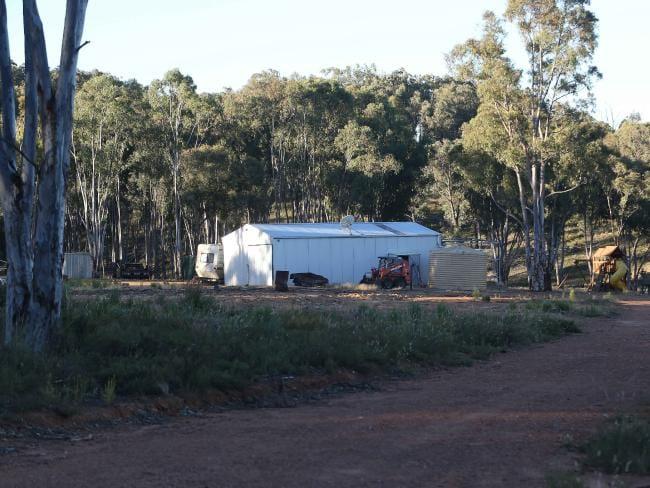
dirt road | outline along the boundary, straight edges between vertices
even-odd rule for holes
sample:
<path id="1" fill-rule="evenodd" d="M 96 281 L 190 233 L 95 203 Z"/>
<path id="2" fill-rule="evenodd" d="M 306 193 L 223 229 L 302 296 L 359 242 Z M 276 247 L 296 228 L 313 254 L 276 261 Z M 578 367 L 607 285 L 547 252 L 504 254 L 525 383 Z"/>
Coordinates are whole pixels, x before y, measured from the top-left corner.
<path id="1" fill-rule="evenodd" d="M 603 422 L 604 415 L 632 409 L 650 402 L 650 300 L 626 299 L 616 319 L 598 318 L 584 326 L 584 334 L 502 355 L 472 367 L 442 371 L 427 378 L 387 384 L 381 392 L 347 394 L 315 405 L 305 405 L 294 408 L 229 411 L 142 427 L 125 427 L 98 433 L 92 441 L 76 443 L 51 442 L 0 457 L 0 487 L 302 487 L 423 486 L 468 487 L 499 486 L 544 486 L 544 475 L 552 470 L 572 468 L 572 454 L 561 446 L 567 435 L 580 440 Z"/>

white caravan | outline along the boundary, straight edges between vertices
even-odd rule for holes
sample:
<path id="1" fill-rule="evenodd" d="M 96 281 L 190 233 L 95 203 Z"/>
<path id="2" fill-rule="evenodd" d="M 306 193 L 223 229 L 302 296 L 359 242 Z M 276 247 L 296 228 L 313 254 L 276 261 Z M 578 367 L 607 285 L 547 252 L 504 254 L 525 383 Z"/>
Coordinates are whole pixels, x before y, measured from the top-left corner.
<path id="1" fill-rule="evenodd" d="M 195 266 L 195 270 L 196 274 L 200 279 L 214 281 L 223 281 L 224 277 L 224 271 L 223 248 L 221 243 L 217 244 L 198 244 L 197 255 Z"/>

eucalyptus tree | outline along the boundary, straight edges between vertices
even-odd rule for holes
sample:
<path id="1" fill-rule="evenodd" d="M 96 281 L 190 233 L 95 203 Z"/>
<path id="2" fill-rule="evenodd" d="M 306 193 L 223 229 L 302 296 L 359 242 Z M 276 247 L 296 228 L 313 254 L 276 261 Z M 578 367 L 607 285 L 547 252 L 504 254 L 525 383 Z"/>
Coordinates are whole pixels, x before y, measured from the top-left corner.
<path id="1" fill-rule="evenodd" d="M 517 216 L 519 203 L 517 183 L 514 174 L 495 158 L 483 150 L 463 147 L 461 172 L 465 191 L 468 218 L 474 219 L 477 238 L 485 235 L 492 254 L 496 282 L 500 285 L 507 285 L 512 267 L 520 259 L 523 236 L 521 219 Z"/>
<path id="2" fill-rule="evenodd" d="M 475 81 L 480 102 L 477 115 L 469 124 L 469 131 L 480 132 L 492 154 L 515 173 L 520 193 L 520 218 L 523 225 L 529 286 L 532 290 L 541 291 L 550 287 L 550 264 L 548 258 L 545 219 L 548 196 L 559 190 L 548 178 L 553 161 L 549 156 L 549 147 L 557 126 L 556 113 L 561 102 L 569 103 L 579 98 L 582 90 L 588 90 L 594 77 L 598 76 L 598 70 L 590 64 L 597 44 L 596 25 L 597 19 L 588 8 L 589 0 L 509 0 L 504 19 L 512 22 L 520 32 L 527 58 L 526 70 L 518 69 L 506 55 L 502 22 L 492 13 L 486 13 L 484 33 L 481 40 L 472 39 L 454 49 L 449 58 L 457 74 Z"/>
<path id="3" fill-rule="evenodd" d="M 423 171 L 425 193 L 418 198 L 425 197 L 435 201 L 438 208 L 442 209 L 446 219 L 451 225 L 452 233 L 458 234 L 468 209 L 466 198 L 466 184 L 463 174 L 463 153 L 462 146 L 457 142 L 446 140 L 441 140 L 429 146 L 430 153 L 428 162 Z"/>
<path id="4" fill-rule="evenodd" d="M 176 69 L 167 72 L 163 78 L 152 82 L 148 91 L 148 96 L 155 122 L 159 125 L 165 138 L 168 160 L 172 182 L 172 189 L 174 232 L 173 263 L 175 276 L 180 276 L 181 271 L 182 231 L 180 191 L 181 183 L 181 154 L 183 149 L 194 146 L 192 142 L 197 136 L 198 120 L 194 115 L 193 106 L 197 101 L 196 87 L 191 77 L 183 74 Z"/>
<path id="5" fill-rule="evenodd" d="M 386 191 L 385 182 L 385 176 L 391 173 L 395 174 L 401 171 L 402 166 L 392 154 L 382 153 L 379 143 L 371 128 L 365 125 L 361 125 L 355 121 L 351 121 L 340 130 L 335 141 L 336 146 L 344 157 L 346 171 L 351 172 L 364 177 L 365 194 L 358 193 L 356 199 L 360 206 L 356 210 L 362 212 L 371 219 L 381 219 L 382 199 Z"/>
<path id="6" fill-rule="evenodd" d="M 600 225 L 606 221 L 607 215 L 606 195 L 612 192 L 613 172 L 611 163 L 612 151 L 605 146 L 605 140 L 611 129 L 605 124 L 580 111 L 569 110 L 562 114 L 562 123 L 555 136 L 556 163 L 553 169 L 553 178 L 566 189 L 577 186 L 574 191 L 556 194 L 552 199 L 547 220 L 551 221 L 549 232 L 549 261 L 555 264 L 557 282 L 562 281 L 563 255 L 562 243 L 565 225 L 573 215 L 582 232 L 584 252 L 590 274 L 593 273 L 591 258 L 593 253 L 596 233 Z"/>
<path id="7" fill-rule="evenodd" d="M 611 159 L 613 174 L 610 190 L 606 195 L 613 238 L 616 243 L 624 246 L 630 268 L 630 285 L 636 289 L 639 273 L 650 256 L 650 190 L 650 123 L 641 123 L 634 120 L 625 120 L 617 130 L 606 138 L 606 144 L 616 154 Z"/>
<path id="8" fill-rule="evenodd" d="M 427 142 L 433 142 L 445 139 L 452 141 L 460 137 L 462 125 L 470 120 L 475 116 L 479 102 L 475 86 L 471 83 L 452 79 L 445 81 L 431 92 L 431 100 L 423 105 L 423 127 L 428 135 Z"/>
<path id="9" fill-rule="evenodd" d="M 121 174 L 129 157 L 133 152 L 138 137 L 133 128 L 140 122 L 137 118 L 137 105 L 143 96 L 139 90 L 133 90 L 112 76 L 100 74 L 91 78 L 84 83 L 77 92 L 75 110 L 75 126 L 73 134 L 72 155 L 76 181 L 75 190 L 79 192 L 81 222 L 85 230 L 87 247 L 93 258 L 95 269 L 99 269 L 102 263 L 109 208 L 109 198 L 114 195 L 118 203 L 118 226 L 121 230 L 119 203 L 121 195 Z"/>
<path id="10" fill-rule="evenodd" d="M 268 171 L 271 175 L 273 202 L 270 212 L 276 221 L 280 222 L 286 191 L 285 179 L 287 158 L 285 143 L 286 134 L 283 130 L 290 115 L 286 102 L 286 79 L 280 76 L 278 72 L 271 70 L 252 75 L 248 82 L 242 89 L 226 98 L 224 105 L 224 111 L 227 119 L 230 119 L 232 124 L 238 126 L 240 141 L 246 149 L 246 154 L 256 159 L 265 161 L 268 166 Z M 238 119 L 234 124 L 231 119 Z"/>
<path id="11" fill-rule="evenodd" d="M 367 154 L 371 157 L 367 161 L 377 160 L 375 167 L 365 165 L 364 172 L 350 173 L 351 196 L 365 207 L 365 215 L 372 219 L 401 219 L 407 215 L 414 191 L 414 185 L 427 158 L 425 143 L 422 137 L 422 107 L 425 101 L 431 98 L 431 93 L 435 87 L 435 80 L 429 77 L 415 77 L 401 70 L 385 75 L 363 69 L 358 75 L 359 79 L 348 79 L 345 86 L 354 98 L 354 125 L 347 125 L 340 140 L 347 138 L 349 147 L 354 149 L 355 143 L 348 136 L 358 129 L 364 132 L 363 139 L 369 141 Z"/>
<path id="12" fill-rule="evenodd" d="M 8 263 L 5 332 L 4 343 L 12 343 L 18 331 L 33 350 L 40 351 L 45 347 L 60 318 L 62 293 L 63 236 L 67 173 L 69 165 L 78 54 L 80 50 L 87 0 L 67 0 L 60 61 L 56 80 L 52 79 L 49 68 L 43 28 L 35 0 L 24 0 L 23 5 L 25 60 L 25 95 L 23 141 L 21 145 L 16 139 L 16 108 L 15 85 L 10 55 L 6 5 L 4 0 L 0 0 L 0 87 L 2 103 L 2 138 L 0 142 L 0 192 L 3 202 L 5 233 Z M 41 150 L 37 151 L 40 139 Z"/>
<path id="13" fill-rule="evenodd" d="M 185 150 L 182 155 L 183 163 L 187 169 L 183 191 L 183 199 L 186 204 L 205 212 L 202 219 L 196 219 L 199 226 L 197 234 L 203 234 L 204 242 L 216 242 L 218 235 L 217 227 L 219 223 L 224 227 L 233 228 L 238 226 L 243 222 L 253 222 L 262 220 L 266 217 L 269 202 L 268 185 L 263 162 L 237 153 L 233 148 L 222 145 L 207 146 L 203 145 L 196 148 Z M 211 230 L 214 222 L 214 232 Z"/>

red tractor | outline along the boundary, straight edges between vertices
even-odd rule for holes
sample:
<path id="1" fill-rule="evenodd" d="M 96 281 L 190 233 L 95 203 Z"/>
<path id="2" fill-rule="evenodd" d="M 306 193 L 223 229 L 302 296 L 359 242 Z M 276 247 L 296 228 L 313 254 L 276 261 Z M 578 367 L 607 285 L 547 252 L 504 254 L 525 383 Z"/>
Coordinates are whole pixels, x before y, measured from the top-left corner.
<path id="1" fill-rule="evenodd" d="M 395 287 L 403 288 L 407 286 L 412 286 L 412 282 L 411 269 L 408 256 L 380 256 L 378 267 L 371 269 L 370 273 L 366 273 L 360 283 L 372 284 L 373 283 L 382 288 L 387 289 L 391 289 Z"/>

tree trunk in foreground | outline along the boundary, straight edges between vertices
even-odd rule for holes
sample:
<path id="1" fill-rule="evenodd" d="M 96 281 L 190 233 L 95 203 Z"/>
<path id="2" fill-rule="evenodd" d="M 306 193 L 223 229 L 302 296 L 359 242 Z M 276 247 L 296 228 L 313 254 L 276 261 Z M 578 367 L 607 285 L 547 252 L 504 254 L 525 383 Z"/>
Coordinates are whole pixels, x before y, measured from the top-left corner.
<path id="1" fill-rule="evenodd" d="M 5 219 L 6 242 L 9 262 L 7 296 L 7 316 L 4 339 L 7 344 L 12 343 L 20 331 L 27 345 L 37 352 L 43 350 L 60 320 L 62 289 L 63 239 L 66 181 L 69 164 L 77 61 L 84 21 L 87 0 L 67 0 L 63 39 L 57 84 L 53 87 L 48 63 L 42 23 L 34 0 L 23 0 L 26 72 L 25 131 L 21 152 L 22 164 L 18 169 L 16 154 L 18 145 L 15 139 L 15 96 L 10 61 L 5 0 L 0 0 L 0 66 L 3 107 L 3 133 L 0 148 L 0 180 Z M 36 161 L 36 120 L 40 120 L 43 155 L 40 161 Z M 34 209 L 35 171 L 38 171 L 38 203 Z M 31 231 L 32 218 L 35 225 Z"/>

